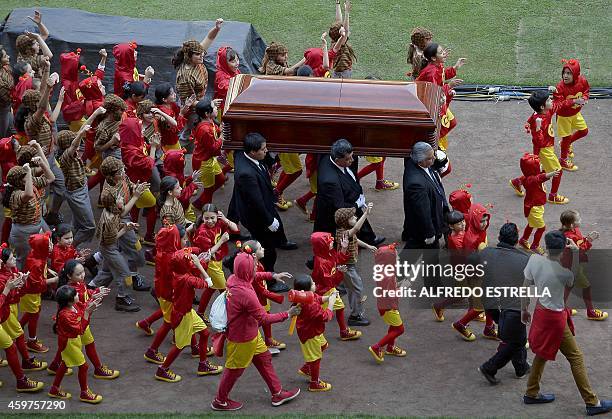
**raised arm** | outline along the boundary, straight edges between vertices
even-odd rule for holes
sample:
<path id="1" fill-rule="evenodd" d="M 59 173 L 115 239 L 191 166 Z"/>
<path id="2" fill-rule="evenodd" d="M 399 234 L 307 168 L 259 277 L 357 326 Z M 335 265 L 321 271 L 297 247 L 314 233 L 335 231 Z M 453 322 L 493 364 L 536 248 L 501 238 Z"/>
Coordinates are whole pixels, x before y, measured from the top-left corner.
<path id="1" fill-rule="evenodd" d="M 40 34 L 34 33 L 27 31 L 26 30 L 25 35 L 32 39 L 36 40 L 39 44 L 44 57 L 48 57 L 50 60 L 53 56 L 53 54 Z"/>
<path id="2" fill-rule="evenodd" d="M 322 44 L 321 48 L 323 53 L 323 60 L 322 65 L 325 70 L 327 70 L 330 68 L 328 50 L 327 39 L 327 32 L 324 32 L 321 37 Z"/>
<path id="3" fill-rule="evenodd" d="M 35 12 L 34 17 L 28 16 L 26 17 L 29 19 L 33 21 L 37 26 L 41 36 L 43 40 L 47 39 L 49 35 L 49 31 L 48 30 L 42 21 L 42 15 L 39 10 L 35 10 Z"/>
<path id="4" fill-rule="evenodd" d="M 50 92 L 49 79 L 50 63 L 48 57 L 43 57 L 41 61 L 41 66 L 43 70 L 42 78 L 41 97 L 36 111 L 33 116 L 33 118 L 38 119 L 42 118 L 49 104 L 49 90 Z"/>
<path id="5" fill-rule="evenodd" d="M 215 39 L 221 29 L 222 23 L 223 25 L 223 20 L 222 18 L 218 18 L 215 22 L 215 26 L 209 31 L 207 35 L 200 43 L 200 44 L 204 50 L 204 51 L 208 51 L 209 48 L 212 43 Z"/>
<path id="6" fill-rule="evenodd" d="M 336 22 L 342 22 L 343 18 L 342 17 L 341 5 L 340 0 L 336 0 L 335 14 L 335 18 Z"/>
<path id="7" fill-rule="evenodd" d="M 350 0 L 345 0 L 345 5 L 344 3 L 345 10 L 345 14 L 343 24 L 347 34 L 347 37 L 350 32 L 349 25 L 349 17 L 351 6 Z"/>

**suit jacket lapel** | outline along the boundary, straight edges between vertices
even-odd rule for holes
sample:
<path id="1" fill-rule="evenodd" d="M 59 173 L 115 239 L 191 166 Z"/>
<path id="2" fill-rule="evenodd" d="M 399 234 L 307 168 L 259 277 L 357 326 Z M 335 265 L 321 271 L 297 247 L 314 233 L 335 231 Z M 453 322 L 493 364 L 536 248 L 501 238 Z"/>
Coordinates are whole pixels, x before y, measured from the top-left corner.
<path id="1" fill-rule="evenodd" d="M 268 188 L 272 189 L 271 183 L 267 170 L 262 170 L 261 167 L 261 163 L 257 164 L 257 165 L 249 159 L 248 159 L 245 154 L 245 157 L 248 162 L 256 172 L 258 176 L 262 178 L 265 182 L 264 182 Z"/>

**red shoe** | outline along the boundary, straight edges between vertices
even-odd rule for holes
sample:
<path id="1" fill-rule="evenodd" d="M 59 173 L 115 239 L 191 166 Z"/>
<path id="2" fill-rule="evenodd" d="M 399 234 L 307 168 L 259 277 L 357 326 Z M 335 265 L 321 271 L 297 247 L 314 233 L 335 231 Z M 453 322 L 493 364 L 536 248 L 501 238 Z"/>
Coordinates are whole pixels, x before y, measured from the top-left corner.
<path id="1" fill-rule="evenodd" d="M 381 348 L 376 349 L 373 345 L 368 348 L 369 351 L 372 355 L 377 363 L 380 364 L 384 362 L 384 354 Z"/>
<path id="2" fill-rule="evenodd" d="M 604 311 L 598 309 L 595 309 L 591 310 L 587 310 L 587 319 L 589 320 L 602 321 L 607 319 L 608 317 L 608 313 Z"/>
<path id="3" fill-rule="evenodd" d="M 52 386 L 48 393 L 48 396 L 52 398 L 65 399 L 63 400 L 69 399 L 73 396 L 70 393 L 63 390 L 57 387 Z"/>
<path id="4" fill-rule="evenodd" d="M 458 322 L 456 322 L 451 325 L 453 329 L 457 331 L 462 337 L 464 340 L 470 342 L 475 340 L 476 338 L 475 334 L 468 328 L 464 325 Z"/>
<path id="5" fill-rule="evenodd" d="M 199 362 L 197 373 L 198 376 L 211 375 L 216 375 L 221 373 L 223 369 L 223 367 L 212 364 L 208 361 L 202 361 L 204 362 Z"/>
<path id="6" fill-rule="evenodd" d="M 142 320 L 135 323 L 137 328 L 142 330 L 147 336 L 151 336 L 154 335 L 154 331 L 152 330 L 150 326 L 146 321 L 147 320 Z"/>
<path id="7" fill-rule="evenodd" d="M 299 369 L 298 369 L 297 373 L 300 375 L 310 378 L 310 369 L 308 365 L 309 364 L 305 364 Z"/>
<path id="8" fill-rule="evenodd" d="M 199 358 L 199 345 L 195 345 L 191 347 L 191 354 L 192 358 Z M 214 356 L 214 349 L 211 347 L 207 347 L 207 356 Z"/>
<path id="9" fill-rule="evenodd" d="M 362 334 L 362 332 L 357 330 L 353 330 L 349 328 L 348 327 L 345 331 L 341 331 L 340 335 L 340 339 L 344 341 L 352 340 L 356 340 L 360 338 Z"/>
<path id="10" fill-rule="evenodd" d="M 31 352 L 40 353 L 45 353 L 49 351 L 49 348 L 43 344 L 42 343 L 42 342 L 36 339 L 37 340 L 32 340 L 28 339 L 26 343 L 26 345 L 27 349 Z"/>
<path id="11" fill-rule="evenodd" d="M 114 370 L 109 368 L 105 365 L 103 365 L 100 367 L 95 369 L 93 374 L 94 378 L 101 379 L 106 379 L 110 380 L 119 377 L 120 373 L 118 370 Z"/>
<path id="12" fill-rule="evenodd" d="M 163 364 L 165 360 L 165 356 L 161 353 L 158 351 L 154 351 L 153 349 L 149 348 L 144 355 L 145 360 L 152 363 L 156 364 L 161 365 Z"/>
<path id="13" fill-rule="evenodd" d="M 45 383 L 38 381 L 32 380 L 24 375 L 22 378 L 17 380 L 16 389 L 17 392 L 37 392 L 43 389 Z"/>
<path id="14" fill-rule="evenodd" d="M 307 208 L 306 203 L 303 202 L 299 199 L 297 199 L 293 201 L 296 207 L 300 209 L 307 217 L 308 215 L 309 217 L 310 213 Z"/>
<path id="15" fill-rule="evenodd" d="M 226 402 L 221 402 L 216 399 L 216 398 L 211 402 L 211 407 L 213 410 L 220 411 L 235 411 L 241 409 L 243 406 L 243 404 L 239 402 L 228 399 Z"/>
<path id="16" fill-rule="evenodd" d="M 495 326 L 490 326 L 492 327 L 485 327 L 483 331 L 483 337 L 493 340 L 499 340 L 498 334 L 495 328 Z"/>
<path id="17" fill-rule="evenodd" d="M 578 166 L 574 164 L 573 163 L 570 159 L 560 159 L 560 164 L 563 170 L 566 171 L 576 171 L 578 170 Z"/>
<path id="18" fill-rule="evenodd" d="M 531 252 L 531 245 L 528 240 L 524 239 L 520 239 L 518 243 L 521 248 L 526 251 Z"/>
<path id="19" fill-rule="evenodd" d="M 273 406 L 279 406 L 292 400 L 297 397 L 300 393 L 300 389 L 286 390 L 282 390 L 278 393 L 272 396 L 272 400 L 271 401 Z"/>
<path id="20" fill-rule="evenodd" d="M 175 383 L 181 380 L 182 378 L 180 375 L 176 374 L 168 368 L 169 369 L 166 369 L 161 366 L 157 369 L 155 376 L 155 379 L 172 383 Z"/>
<path id="21" fill-rule="evenodd" d="M 511 179 L 509 182 L 509 184 L 512 188 L 517 196 L 522 197 L 526 194 L 525 193 L 522 188 L 521 184 L 519 183 L 517 179 Z"/>
<path id="22" fill-rule="evenodd" d="M 390 190 L 394 190 L 399 188 L 399 183 L 387 180 L 377 180 L 376 183 L 375 190 L 377 191 Z"/>
<path id="23" fill-rule="evenodd" d="M 566 197 L 562 195 L 558 194 L 552 195 L 554 194 L 549 194 L 547 200 L 548 203 L 561 205 L 569 203 L 569 199 Z"/>
<path id="24" fill-rule="evenodd" d="M 80 399 L 80 401 L 92 404 L 96 404 L 100 403 L 103 399 L 101 395 L 93 393 L 89 388 L 85 391 L 80 393 L 79 401 Z"/>
<path id="25" fill-rule="evenodd" d="M 47 372 L 51 375 L 56 375 L 57 370 L 59 367 L 59 363 L 57 363 L 51 362 L 47 368 Z M 65 376 L 69 376 L 73 374 L 73 369 L 68 367 L 64 375 Z"/>
<path id="26" fill-rule="evenodd" d="M 34 357 L 33 357 L 29 359 L 23 359 L 22 362 L 22 369 L 27 372 L 35 371 L 39 371 L 44 369 L 47 367 L 47 363 L 43 361 L 38 360 Z"/>
<path id="27" fill-rule="evenodd" d="M 270 338 L 268 342 L 266 342 L 266 346 L 267 346 L 270 348 L 275 348 L 281 350 L 286 349 L 286 347 L 287 347 L 285 343 L 278 341 L 273 338 Z"/>
<path id="28" fill-rule="evenodd" d="M 323 392 L 330 391 L 332 387 L 332 385 L 331 384 L 326 382 L 319 379 L 317 382 L 311 382 L 309 386 L 308 391 L 313 392 Z"/>

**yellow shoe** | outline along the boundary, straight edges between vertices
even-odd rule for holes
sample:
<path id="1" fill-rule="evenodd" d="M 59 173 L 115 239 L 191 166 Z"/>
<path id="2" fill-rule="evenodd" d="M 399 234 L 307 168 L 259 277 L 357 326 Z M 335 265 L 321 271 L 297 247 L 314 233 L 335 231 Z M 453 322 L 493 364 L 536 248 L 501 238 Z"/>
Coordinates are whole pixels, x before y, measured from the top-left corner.
<path id="1" fill-rule="evenodd" d="M 215 365 L 211 363 L 207 360 L 207 361 L 200 362 L 198 367 L 197 374 L 199 376 L 211 375 L 215 375 L 219 374 L 223 371 L 224 367 L 222 366 Z"/>
<path id="2" fill-rule="evenodd" d="M 275 348 L 281 350 L 286 349 L 286 344 L 282 342 L 280 342 L 272 338 L 271 338 L 268 343 L 270 343 L 266 345 L 270 348 Z"/>
<path id="3" fill-rule="evenodd" d="M 569 159 L 565 159 L 567 160 L 561 160 L 560 163 L 563 170 L 564 171 L 568 171 L 573 172 L 578 170 L 579 169 L 577 165 L 573 164 L 573 162 Z"/>
<path id="4" fill-rule="evenodd" d="M 545 253 L 545 249 L 540 246 L 538 246 L 534 248 L 529 249 L 534 253 L 536 253 L 540 255 L 544 255 Z"/>
<path id="5" fill-rule="evenodd" d="M 171 383 L 175 383 L 181 380 L 182 378 L 180 375 L 176 374 L 171 370 L 169 369 L 165 369 L 160 366 L 160 368 L 159 366 L 155 375 L 155 379 Z"/>
<path id="6" fill-rule="evenodd" d="M 278 198 L 278 200 L 275 204 L 277 208 L 283 211 L 285 211 L 292 207 L 292 203 L 288 201 L 287 202 L 281 194 Z"/>
<path id="7" fill-rule="evenodd" d="M 451 326 L 454 330 L 458 332 L 464 340 L 470 342 L 476 340 L 476 336 L 470 329 L 463 325 L 457 322 L 456 322 L 451 325 Z"/>
<path id="8" fill-rule="evenodd" d="M 511 188 L 512 188 L 517 196 L 522 197 L 526 194 L 525 193 L 522 189 L 520 185 L 517 185 L 513 183 L 512 179 L 508 181 Z"/>
<path id="9" fill-rule="evenodd" d="M 608 313 L 604 311 L 597 309 L 590 311 L 590 309 L 587 313 L 587 319 L 597 321 L 602 321 L 607 319 L 608 317 Z"/>
<path id="10" fill-rule="evenodd" d="M 392 350 L 387 349 L 385 350 L 385 354 L 394 356 L 399 357 L 405 357 L 407 353 L 406 351 L 402 349 L 397 346 L 394 346 L 390 349 Z"/>
<path id="11" fill-rule="evenodd" d="M 432 305 L 432 310 L 434 314 L 434 317 L 435 321 L 439 322 L 443 322 L 445 320 L 444 313 L 444 309 L 440 309 L 435 306 L 435 304 Z"/>
<path id="12" fill-rule="evenodd" d="M 330 383 L 325 382 L 321 380 L 320 380 L 316 383 L 311 383 L 308 389 L 308 391 L 315 392 L 325 392 L 331 390 L 332 386 Z"/>
<path id="13" fill-rule="evenodd" d="M 79 399 L 80 401 L 91 404 L 98 404 L 104 399 L 101 395 L 93 393 L 90 389 L 86 389 L 88 390 L 84 392 L 81 392 Z"/>
<path id="14" fill-rule="evenodd" d="M 571 316 L 575 316 L 578 312 L 576 309 L 572 308 L 571 311 Z"/>
<path id="15" fill-rule="evenodd" d="M 0 361 L 0 367 L 4 367 L 8 366 L 8 361 L 4 359 L 3 359 L 1 360 Z"/>
<path id="16" fill-rule="evenodd" d="M 531 247 L 531 245 L 529 241 L 522 239 L 520 239 L 518 243 L 521 248 L 526 251 L 531 253 L 532 252 Z"/>
<path id="17" fill-rule="evenodd" d="M 482 322 L 486 322 L 486 317 L 485 312 L 481 312 L 476 319 L 477 321 Z"/>
<path id="18" fill-rule="evenodd" d="M 355 340 L 359 339 L 361 337 L 362 333 L 361 331 L 355 330 L 348 328 L 345 332 L 341 332 L 340 338 L 344 341 Z"/>
<path id="19" fill-rule="evenodd" d="M 377 363 L 380 364 L 384 362 L 384 354 L 382 350 L 383 349 L 375 350 L 371 345 L 368 349 L 368 350 L 372 355 Z"/>
<path id="20" fill-rule="evenodd" d="M 557 194 L 553 196 L 552 194 L 549 194 L 547 200 L 548 203 L 561 205 L 569 203 L 569 199 L 563 195 Z"/>

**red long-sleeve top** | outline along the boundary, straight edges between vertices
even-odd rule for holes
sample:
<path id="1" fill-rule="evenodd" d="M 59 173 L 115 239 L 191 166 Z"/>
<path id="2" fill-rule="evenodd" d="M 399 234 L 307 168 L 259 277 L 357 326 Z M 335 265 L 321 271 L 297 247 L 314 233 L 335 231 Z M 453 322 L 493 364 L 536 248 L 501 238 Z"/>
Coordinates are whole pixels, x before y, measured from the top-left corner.
<path id="1" fill-rule="evenodd" d="M 327 309 L 323 309 L 322 304 L 322 297 L 319 295 L 315 295 L 315 300 L 309 304 L 302 304 L 300 313 L 297 317 L 296 328 L 299 339 L 303 343 L 325 332 L 325 323 L 329 321 L 333 318 L 333 313 L 329 307 Z"/>
<path id="2" fill-rule="evenodd" d="M 258 326 L 266 324 L 271 324 L 284 321 L 288 318 L 288 312 L 282 312 L 271 314 L 267 313 L 260 303 L 252 286 L 252 282 L 254 278 L 254 266 L 255 262 L 253 256 L 249 255 L 245 253 L 241 253 L 236 257 L 234 265 L 234 274 L 230 276 L 227 282 L 227 314 L 228 322 L 227 339 L 232 342 L 241 343 L 253 340 L 258 335 Z"/>
<path id="3" fill-rule="evenodd" d="M 58 352 L 63 351 L 67 345 L 68 339 L 75 338 L 84 334 L 89 322 L 79 310 L 78 308 L 66 307 L 59 311 L 56 321 L 58 338 Z"/>
<path id="4" fill-rule="evenodd" d="M 181 195 L 177 198 L 185 211 L 189 207 L 190 201 L 198 187 L 193 182 L 192 176 L 184 176 L 185 159 L 184 156 L 185 151 L 181 149 L 182 150 L 168 150 L 164 155 L 164 169 L 166 176 L 172 176 L 176 178 L 182 186 L 183 188 Z"/>
<path id="5" fill-rule="evenodd" d="M 238 69 L 231 68 L 227 62 L 227 47 L 221 47 L 218 51 L 217 58 L 214 91 L 214 95 L 213 99 L 223 99 L 219 108 L 221 113 L 223 112 L 229 84 L 231 78 L 240 73 Z"/>
<path id="6" fill-rule="evenodd" d="M 440 63 L 430 63 L 422 70 L 416 80 L 417 81 L 425 81 L 434 83 L 441 87 L 442 87 L 444 80 L 448 80 L 454 78 L 456 75 L 456 69 L 453 67 L 445 67 Z"/>
<path id="7" fill-rule="evenodd" d="M 0 168 L 2 171 L 2 183 L 5 184 L 7 183 L 7 175 L 9 170 L 13 167 L 17 165 L 16 154 L 14 150 L 14 143 L 18 140 L 13 136 L 0 139 Z M 3 189 L 3 186 L 0 186 L 0 189 Z"/>
<path id="8" fill-rule="evenodd" d="M 85 282 L 78 282 L 74 283 L 69 283 L 77 292 L 79 299 L 78 303 L 74 305 L 81 314 L 84 314 L 86 308 L 88 303 L 92 296 L 96 293 L 98 289 L 88 289 Z"/>
<path id="9" fill-rule="evenodd" d="M 586 239 L 578 227 L 568 230 L 562 230 L 566 238 L 572 239 L 576 244 L 579 248 L 579 263 L 584 263 L 588 262 L 588 257 L 587 252 L 592 246 L 592 242 Z M 561 264 L 568 269 L 572 270 L 572 255 L 571 250 L 567 249 L 566 250 L 563 255 L 561 260 Z"/>
<path id="10" fill-rule="evenodd" d="M 161 228 L 158 232 L 156 238 L 156 246 L 154 284 L 155 292 L 158 297 L 170 302 L 173 298 L 171 261 L 174 253 L 181 248 L 181 243 L 180 236 L 178 229 L 174 224 L 169 226 Z"/>
<path id="11" fill-rule="evenodd" d="M 160 119 L 159 127 L 159 131 L 161 139 L 161 146 L 170 146 L 176 144 L 179 140 L 179 134 L 184 127 L 187 120 L 180 114 L 180 109 L 176 103 L 171 103 L 157 106 L 161 111 L 174 118 L 177 123 L 176 127 Z"/>
<path id="12" fill-rule="evenodd" d="M 381 292 L 377 298 L 377 307 L 381 315 L 388 310 L 399 310 L 399 297 L 390 295 L 388 292 L 397 290 L 397 283 L 395 273 L 388 275 L 385 274 L 385 270 L 383 270 L 383 279 L 375 284 L 382 289 L 380 290 L 385 292 Z M 376 251 L 375 256 L 375 264 L 383 266 L 391 265 L 395 266 L 397 259 L 397 254 L 394 246 L 383 246 Z"/>
<path id="13" fill-rule="evenodd" d="M 574 59 L 569 59 L 562 69 L 569 68 L 573 75 L 573 82 L 567 85 L 562 79 L 556 86 L 557 91 L 554 93 L 553 98 L 555 102 L 562 102 L 566 100 L 571 100 L 581 98 L 588 101 L 590 93 L 590 87 L 588 82 L 580 73 L 580 64 L 578 60 Z M 581 110 L 583 105 L 573 104 L 572 105 L 559 110 L 558 115 L 560 116 L 567 117 L 575 115 Z"/>
<path id="14" fill-rule="evenodd" d="M 9 292 L 4 301 L 4 304 L 0 304 L 0 323 L 5 322 L 8 318 L 10 314 L 10 305 L 18 303 L 20 299 L 21 295 L 21 289 L 14 289 Z M 0 269 L 0 294 L 2 294 L 4 290 L 6 283 L 14 274 L 18 273 L 18 270 L 15 268 L 9 268 L 3 265 Z"/>
<path id="15" fill-rule="evenodd" d="M 201 121 L 192 132 L 191 139 L 195 143 L 193 154 L 193 158 L 197 159 L 201 161 L 206 161 L 213 157 L 218 156 L 221 154 L 222 141 L 220 135 L 220 129 L 214 122 L 206 121 Z"/>
<path id="16" fill-rule="evenodd" d="M 350 255 L 329 248 L 331 242 L 333 244 L 333 238 L 330 233 L 322 232 L 316 232 L 311 235 L 311 243 L 313 248 L 314 258 L 314 265 L 312 277 L 316 285 L 316 292 L 320 295 L 324 294 L 341 283 L 344 277 L 343 273 L 337 269 L 337 266 L 345 263 L 349 260 Z"/>
<path id="17" fill-rule="evenodd" d="M 174 328 L 178 327 L 183 317 L 192 310 L 193 301 L 195 294 L 195 289 L 200 289 L 207 288 L 206 281 L 202 278 L 189 273 L 184 273 L 186 274 L 174 275 L 172 282 L 173 293 L 171 322 L 171 326 Z"/>
<path id="18" fill-rule="evenodd" d="M 49 248 L 50 232 L 32 235 L 29 240 L 31 250 L 26 259 L 24 267 L 24 272 L 30 272 L 28 279 L 22 289 L 22 294 L 37 294 L 45 292 L 47 288 L 46 279 L 47 281 L 47 260 L 49 257 Z"/>
<path id="19" fill-rule="evenodd" d="M 203 251 L 208 251 L 218 242 L 220 238 L 225 232 L 232 233 L 238 233 L 239 231 L 230 229 L 228 225 L 225 221 L 218 219 L 216 223 L 213 227 L 209 227 L 204 223 L 201 224 L 193 235 L 192 243 Z M 213 256 L 211 260 L 218 261 L 222 261 L 224 257 L 228 254 L 229 250 L 227 242 L 222 245 Z"/>
<path id="20" fill-rule="evenodd" d="M 153 168 L 156 160 L 148 155 L 148 148 L 145 144 L 142 134 L 140 122 L 137 118 L 126 118 L 121 123 L 119 128 L 121 155 L 125 168 L 126 175 L 133 182 L 148 182 L 152 175 Z"/>
<path id="21" fill-rule="evenodd" d="M 72 245 L 67 247 L 58 244 L 54 246 L 51 255 L 51 269 L 58 273 L 61 271 L 67 261 L 71 259 L 75 259 L 78 257 L 78 253 L 76 249 Z"/>
<path id="22" fill-rule="evenodd" d="M 266 272 L 262 264 L 259 261 L 257 264 L 257 271 L 252 285 L 257 295 L 257 297 L 261 305 L 263 306 L 267 305 L 267 299 L 269 299 L 281 305 L 284 300 L 284 296 L 270 291 L 266 288 L 266 283 L 273 280 L 273 272 Z"/>

